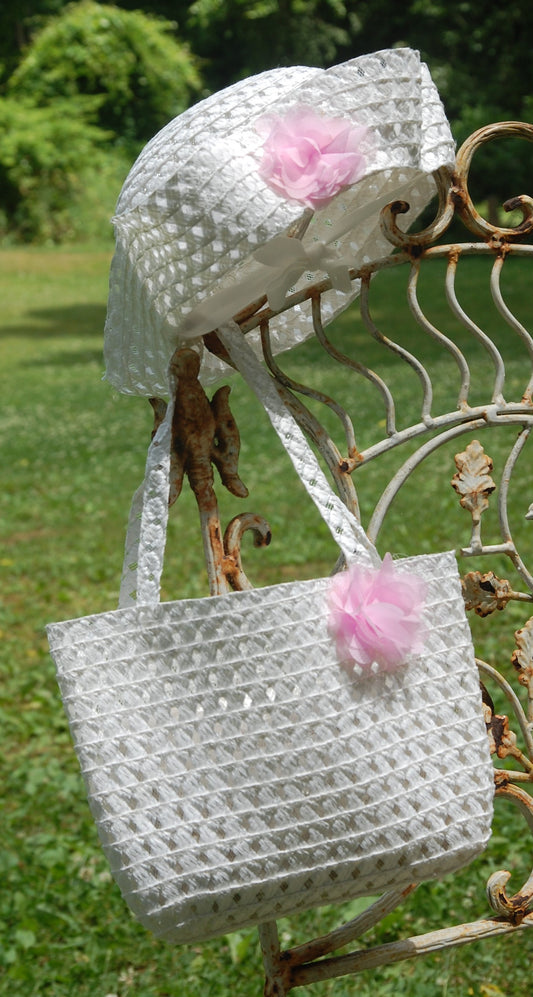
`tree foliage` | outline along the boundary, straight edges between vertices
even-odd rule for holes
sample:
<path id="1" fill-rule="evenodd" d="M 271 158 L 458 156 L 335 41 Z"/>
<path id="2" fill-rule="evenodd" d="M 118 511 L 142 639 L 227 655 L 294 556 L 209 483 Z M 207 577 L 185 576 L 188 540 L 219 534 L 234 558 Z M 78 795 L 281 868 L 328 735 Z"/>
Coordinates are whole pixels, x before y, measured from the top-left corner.
<path id="1" fill-rule="evenodd" d="M 322 66 L 333 65 L 337 60 L 338 53 L 350 47 L 353 39 L 360 29 L 360 21 L 351 4 L 347 4 L 342 0 L 195 0 L 189 7 L 184 18 L 178 21 L 194 50 L 203 60 L 205 77 L 211 89 L 217 89 L 236 79 L 277 66 L 298 64 Z"/>
<path id="2" fill-rule="evenodd" d="M 84 195 L 84 174 L 89 164 L 102 165 L 103 149 L 110 136 L 88 120 L 96 111 L 94 100 L 62 100 L 47 108 L 37 108 L 30 101 L 0 98 L 0 237 L 15 232 L 23 241 L 61 240 L 72 235 L 72 212 L 75 205 Z"/>
<path id="3" fill-rule="evenodd" d="M 4 0 L 0 5 L 0 80 L 7 80 L 18 64 L 24 51 L 30 43 L 33 35 L 46 21 L 50 17 L 60 13 L 68 0 L 11 0 Z"/>
<path id="4" fill-rule="evenodd" d="M 68 7 L 61 15 L 52 19 L 34 39 L 26 54 L 9 80 L 7 91 L 11 97 L 23 96 L 39 106 L 49 106 L 59 99 L 91 95 L 99 95 L 98 125 L 130 141 L 142 142 L 150 137 L 171 118 L 185 109 L 198 89 L 200 82 L 195 63 L 187 48 L 173 37 L 174 24 L 137 11 L 125 11 L 113 6 L 84 0 Z"/>
<path id="5" fill-rule="evenodd" d="M 324 66 L 339 62 L 339 52 L 350 51 L 361 26 L 358 10 L 359 4 L 349 0 L 192 0 L 143 0 L 143 9 L 153 11 L 176 22 L 178 35 L 187 41 L 192 51 L 200 58 L 206 89 L 212 92 L 248 75 L 277 66 L 297 64 Z M 116 0 L 121 8 L 132 9 L 139 5 L 139 0 Z"/>
<path id="6" fill-rule="evenodd" d="M 415 44 L 423 51 L 437 74 L 451 119 L 461 121 L 466 109 L 485 106 L 490 113 L 497 107 L 507 119 L 523 117 L 528 100 L 533 94 L 533 80 L 529 42 L 533 25 L 533 8 L 528 0 L 514 0 L 507 4 L 496 4 L 491 0 L 463 0 L 455 5 L 439 0 L 412 0 L 408 8 L 408 21 L 411 25 Z"/>
<path id="7" fill-rule="evenodd" d="M 513 0 L 509 5 L 496 4 L 491 0 L 460 0 L 452 5 L 446 0 L 408 0 L 400 4 L 395 0 L 192 0 L 117 0 L 117 6 L 125 13 L 137 12 L 139 7 L 154 18 L 165 18 L 168 37 L 180 38 L 200 59 L 205 90 L 212 91 L 245 76 L 273 66 L 297 63 L 326 66 L 365 52 L 405 44 L 419 49 L 435 75 L 452 121 L 462 121 L 464 109 L 480 108 L 498 108 L 502 117 L 521 117 L 530 112 L 533 99 L 533 68 L 529 44 L 533 22 L 533 7 L 528 0 Z M 27 44 L 34 29 L 53 14 L 68 12 L 68 0 L 20 0 L 0 5 L 0 62 L 7 66 L 14 59 L 20 60 L 20 47 Z M 87 3 L 88 8 L 112 9 L 105 4 Z"/>
<path id="8" fill-rule="evenodd" d="M 298 63 L 327 66 L 363 53 L 405 44 L 420 50 L 436 79 L 453 123 L 463 121 L 463 110 L 477 108 L 478 123 L 497 108 L 499 118 L 521 117 L 530 112 L 533 99 L 533 70 L 529 42 L 533 26 L 533 7 L 529 0 L 513 0 L 508 4 L 497 4 L 492 0 L 406 0 L 402 4 L 395 0 L 192 0 L 142 0 L 143 9 L 176 20 L 180 37 L 186 40 L 202 61 L 204 80 L 211 91 L 246 75 L 279 65 Z M 116 0 L 120 8 L 137 8 L 140 0 Z M 38 0 L 41 4 L 55 0 Z"/>
<path id="9" fill-rule="evenodd" d="M 533 7 L 528 0 L 514 0 L 505 7 L 490 0 L 406 0 L 401 4 L 394 0 L 119 0 L 115 6 L 90 0 L 71 5 L 67 0 L 21 0 L 0 4 L 0 85 L 8 101 L 23 100 L 27 117 L 46 150 L 54 109 L 67 119 L 77 116 L 91 127 L 85 132 L 102 148 L 94 127 L 113 133 L 114 141 L 130 156 L 167 121 L 200 97 L 246 76 L 276 66 L 295 64 L 329 66 L 366 52 L 405 44 L 420 50 L 441 92 L 458 143 L 477 127 L 499 119 L 530 119 L 533 112 L 533 63 L 528 42 L 533 26 Z M 531 148 L 525 142 L 523 152 L 499 142 L 485 159 L 482 151 L 476 158 L 479 196 L 501 198 L 527 190 L 531 173 Z M 12 168 L 1 157 L 9 142 L 0 136 L 0 177 L 6 185 L 0 197 L 5 217 L 15 218 Z M 76 104 L 79 97 L 98 97 L 95 117 L 86 116 L 87 105 Z M 31 161 L 37 174 L 50 178 L 36 152 Z M 15 141 L 22 141 L 22 123 L 12 123 Z"/>

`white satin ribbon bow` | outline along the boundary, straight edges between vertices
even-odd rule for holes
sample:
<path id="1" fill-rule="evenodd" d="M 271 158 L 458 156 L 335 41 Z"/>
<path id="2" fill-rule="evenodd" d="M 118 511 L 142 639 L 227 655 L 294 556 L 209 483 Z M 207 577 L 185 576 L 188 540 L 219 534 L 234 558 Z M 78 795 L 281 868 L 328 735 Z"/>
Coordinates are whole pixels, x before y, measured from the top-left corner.
<path id="1" fill-rule="evenodd" d="M 349 273 L 350 261 L 340 256 L 335 247 L 318 241 L 305 248 L 300 240 L 279 234 L 253 254 L 254 262 L 240 281 L 230 285 L 212 295 L 186 316 L 179 330 L 180 339 L 197 338 L 209 332 L 230 319 L 249 304 L 266 294 L 269 304 L 274 312 L 283 309 L 287 293 L 306 271 L 313 273 L 320 271 L 327 273 L 334 288 L 347 293 L 351 292 L 351 283 Z"/>
<path id="2" fill-rule="evenodd" d="M 358 226 L 369 217 L 378 215 L 380 210 L 392 200 L 400 197 L 410 184 L 403 184 L 346 213 L 329 232 L 330 241 L 326 243 L 319 241 L 304 245 L 301 240 L 282 235 L 275 236 L 253 254 L 253 261 L 238 280 L 213 294 L 189 313 L 182 322 L 177 334 L 182 339 L 199 338 L 231 319 L 246 307 L 266 294 L 272 310 L 278 311 L 283 308 L 287 293 L 305 272 L 327 272 L 334 289 L 350 294 L 351 286 L 349 271 L 354 262 L 339 254 L 333 243 L 350 231 L 356 231 Z"/>
<path id="3" fill-rule="evenodd" d="M 320 271 L 327 273 L 334 288 L 348 294 L 351 290 L 350 269 L 350 261 L 342 257 L 334 247 L 319 241 L 305 248 L 300 240 L 280 235 L 275 237 L 254 253 L 254 259 L 271 269 L 273 273 L 266 276 L 265 290 L 270 307 L 276 311 L 282 308 L 289 290 L 306 271 L 313 273 Z"/>

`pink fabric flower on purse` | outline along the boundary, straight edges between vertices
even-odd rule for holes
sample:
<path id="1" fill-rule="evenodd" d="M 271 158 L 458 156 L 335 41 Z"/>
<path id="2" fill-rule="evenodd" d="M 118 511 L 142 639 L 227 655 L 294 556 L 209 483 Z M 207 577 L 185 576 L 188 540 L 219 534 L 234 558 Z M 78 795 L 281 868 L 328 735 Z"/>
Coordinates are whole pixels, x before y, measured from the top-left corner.
<path id="1" fill-rule="evenodd" d="M 314 209 L 326 206 L 340 190 L 357 182 L 363 175 L 366 164 L 365 156 L 361 151 L 361 144 L 367 133 L 367 129 L 343 118 L 323 117 L 310 107 L 298 106 L 289 110 L 285 116 L 267 115 L 258 120 L 257 129 L 265 137 L 263 158 L 259 170 L 260 176 L 276 193 Z"/>
<path id="2" fill-rule="evenodd" d="M 340 659 L 351 666 L 355 664 L 364 672 L 374 672 L 376 662 L 380 670 L 393 671 L 405 662 L 409 654 L 421 653 L 423 645 L 422 611 L 426 595 L 426 584 L 419 577 L 396 569 L 391 556 L 387 554 L 378 569 L 354 565 L 332 578 L 329 596 L 329 630 L 335 638 Z"/>

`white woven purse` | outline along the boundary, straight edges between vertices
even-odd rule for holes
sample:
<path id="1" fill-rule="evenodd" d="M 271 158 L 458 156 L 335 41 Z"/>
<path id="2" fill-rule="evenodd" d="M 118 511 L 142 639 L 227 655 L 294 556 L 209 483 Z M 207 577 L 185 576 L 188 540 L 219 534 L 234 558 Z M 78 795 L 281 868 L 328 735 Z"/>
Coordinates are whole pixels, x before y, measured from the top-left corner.
<path id="1" fill-rule="evenodd" d="M 398 571 L 413 571 L 427 583 L 425 649 L 393 673 L 379 671 L 357 679 L 342 666 L 327 623 L 329 578 L 300 581 L 215 597 L 159 603 L 159 583 L 166 534 L 171 405 L 149 451 L 144 487 L 138 496 L 142 512 L 136 581 L 137 603 L 103 614 L 48 626 L 48 632 L 63 698 L 102 844 L 125 900 L 142 923 L 160 937 L 179 942 L 197 941 L 315 906 L 379 892 L 449 873 L 476 857 L 488 839 L 492 814 L 493 780 L 474 657 L 454 554 L 423 555 L 399 562 Z M 229 325 L 219 332 L 236 365 L 259 394 L 304 483 L 348 561 L 375 564 L 378 557 L 359 524 L 331 490 L 299 428 L 280 401 L 277 390 L 236 327 Z"/>

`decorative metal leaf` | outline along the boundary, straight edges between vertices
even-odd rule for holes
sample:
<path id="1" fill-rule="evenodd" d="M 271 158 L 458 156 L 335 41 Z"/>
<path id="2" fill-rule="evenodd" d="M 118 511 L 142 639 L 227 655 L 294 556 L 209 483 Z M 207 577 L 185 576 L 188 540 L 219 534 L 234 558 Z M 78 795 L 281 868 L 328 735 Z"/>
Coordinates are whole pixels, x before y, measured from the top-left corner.
<path id="1" fill-rule="evenodd" d="M 492 571 L 483 574 L 478 571 L 466 573 L 462 581 L 463 595 L 467 610 L 474 610 L 477 615 L 485 617 L 498 610 L 504 609 L 507 603 L 514 595 L 508 580 L 498 578 Z"/>
<path id="2" fill-rule="evenodd" d="M 461 506 L 471 512 L 474 521 L 479 522 L 481 515 L 488 506 L 488 496 L 494 491 L 496 486 L 490 475 L 493 468 L 493 461 L 485 452 L 479 441 L 473 440 L 467 447 L 465 451 L 457 454 L 455 460 L 457 471 L 452 480 L 452 484 L 457 493 L 461 496 L 460 501 Z"/>

